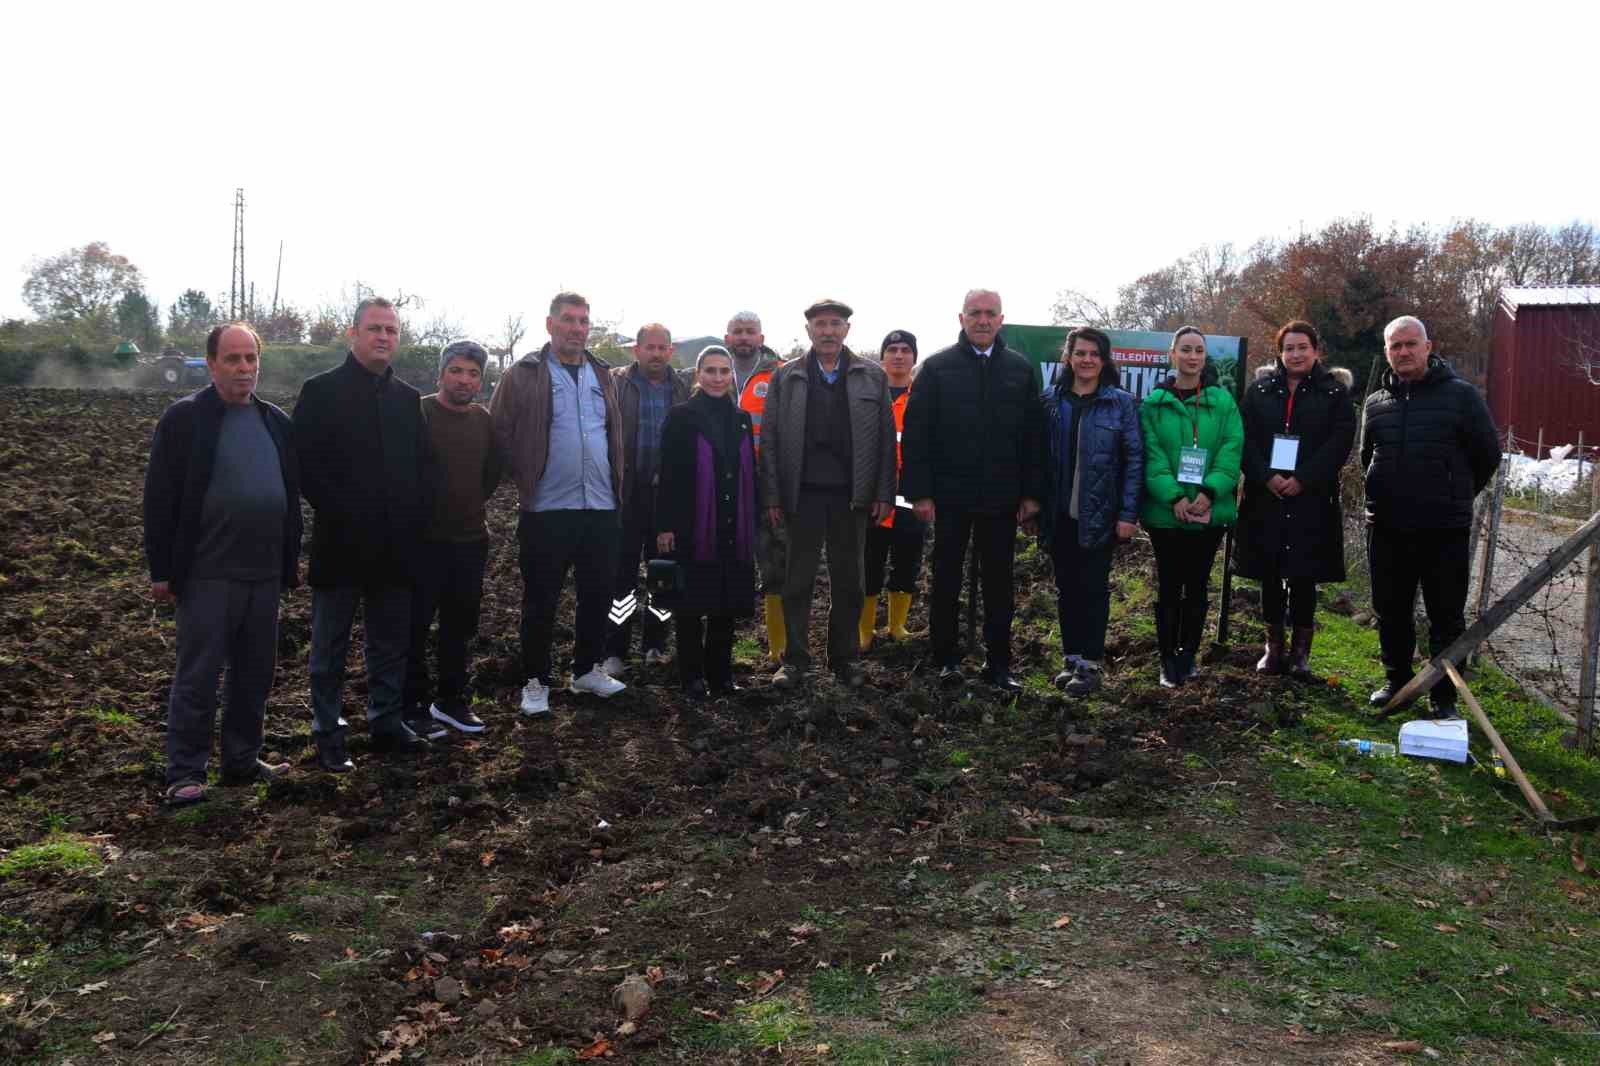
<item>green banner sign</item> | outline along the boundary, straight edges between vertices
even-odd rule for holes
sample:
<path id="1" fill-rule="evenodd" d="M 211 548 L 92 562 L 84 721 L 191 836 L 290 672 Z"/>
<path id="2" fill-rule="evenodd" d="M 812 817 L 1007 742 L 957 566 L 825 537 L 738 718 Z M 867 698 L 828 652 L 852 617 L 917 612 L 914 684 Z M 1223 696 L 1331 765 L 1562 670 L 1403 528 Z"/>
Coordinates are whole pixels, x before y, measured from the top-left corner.
<path id="1" fill-rule="evenodd" d="M 1127 330 L 1106 330 L 1112 345 L 1113 359 L 1120 371 L 1122 387 L 1141 400 L 1172 373 L 1169 354 L 1174 334 L 1170 332 Z M 1002 328 L 1006 345 L 1037 364 L 1044 388 L 1050 388 L 1061 369 L 1060 354 L 1070 327 L 1017 325 L 1008 323 Z M 1207 334 L 1207 353 L 1218 373 L 1219 383 L 1241 396 L 1243 391 L 1247 346 L 1247 338 Z"/>

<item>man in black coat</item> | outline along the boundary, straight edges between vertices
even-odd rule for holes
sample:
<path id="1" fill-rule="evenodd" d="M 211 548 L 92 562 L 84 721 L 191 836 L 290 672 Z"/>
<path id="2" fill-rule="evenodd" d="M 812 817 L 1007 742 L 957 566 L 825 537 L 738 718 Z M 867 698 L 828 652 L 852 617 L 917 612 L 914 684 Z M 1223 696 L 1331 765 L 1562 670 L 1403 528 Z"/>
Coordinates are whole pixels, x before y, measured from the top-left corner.
<path id="1" fill-rule="evenodd" d="M 1021 689 L 1010 675 L 1010 631 L 1013 612 L 1013 560 L 1017 527 L 1037 516 L 1042 489 L 1042 410 L 1037 400 L 1040 389 L 1037 371 L 1027 359 L 1007 348 L 999 332 L 1004 320 L 999 294 L 980 289 L 967 293 L 960 316 L 962 331 L 956 344 L 931 356 L 918 374 L 908 402 L 903 435 L 903 496 L 912 501 L 915 517 L 934 526 L 933 585 L 930 606 L 930 637 L 942 684 L 961 683 L 957 614 L 963 566 L 969 540 L 975 542 L 983 586 L 984 634 L 988 658 L 981 677 L 1007 692 Z"/>
<path id="2" fill-rule="evenodd" d="M 206 340 L 207 365 L 213 384 L 169 407 L 157 424 L 144 486 L 144 535 L 153 598 L 177 604 L 177 663 L 168 707 L 166 798 L 172 804 L 194 803 L 204 797 L 220 675 L 228 670 L 227 704 L 222 719 L 222 778 L 228 785 L 268 780 L 289 768 L 260 761 L 265 703 L 275 673 L 279 596 L 297 585 L 301 532 L 298 473 L 288 415 L 253 395 L 259 372 L 260 338 L 249 326 L 237 323 L 214 328 Z"/>
<path id="3" fill-rule="evenodd" d="M 1473 386 L 1457 377 L 1445 361 L 1433 356 L 1423 323 L 1410 315 L 1391 321 L 1385 329 L 1387 367 L 1366 399 L 1361 455 L 1365 478 L 1368 559 L 1386 681 L 1370 698 L 1380 707 L 1411 678 L 1416 638 L 1413 616 L 1416 590 L 1420 584 L 1429 622 L 1429 655 L 1436 655 L 1462 634 L 1470 568 L 1469 535 L 1475 496 L 1486 486 L 1501 462 L 1498 436 L 1485 402 Z M 1455 690 L 1447 679 L 1434 687 L 1430 698 L 1436 715 L 1455 715 Z"/>
<path id="4" fill-rule="evenodd" d="M 342 365 L 306 380 L 294 412 L 294 431 L 304 494 L 315 510 L 309 579 L 313 589 L 310 676 L 315 738 L 320 765 L 334 773 L 354 768 L 346 752 L 341 697 L 351 629 L 357 605 L 363 606 L 368 684 L 367 716 L 372 751 L 412 753 L 428 747 L 402 720 L 404 683 L 410 639 L 411 579 L 431 505 L 432 457 L 417 390 L 396 376 L 390 363 L 399 343 L 399 317 L 390 301 L 375 297 L 361 301 L 349 330 L 350 354 Z"/>

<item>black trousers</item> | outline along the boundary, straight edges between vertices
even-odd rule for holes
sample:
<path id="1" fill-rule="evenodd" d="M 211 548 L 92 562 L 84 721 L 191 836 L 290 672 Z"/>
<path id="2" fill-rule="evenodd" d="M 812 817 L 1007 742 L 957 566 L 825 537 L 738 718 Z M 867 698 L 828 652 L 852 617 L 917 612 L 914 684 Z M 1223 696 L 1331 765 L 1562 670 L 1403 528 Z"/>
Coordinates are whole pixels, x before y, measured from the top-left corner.
<path id="1" fill-rule="evenodd" d="M 410 648 L 407 661 L 404 699 L 406 708 L 425 706 L 433 696 L 441 707 L 465 702 L 468 675 L 467 648 L 477 632 L 488 551 L 488 539 L 464 542 L 423 542 L 419 569 L 413 577 Z M 437 642 L 438 676 L 437 692 L 432 691 L 427 658 L 427 638 L 436 613 L 439 619 Z"/>
<path id="2" fill-rule="evenodd" d="M 875 523 L 868 526 L 864 554 L 864 590 L 867 598 L 876 598 L 884 590 L 886 568 L 888 572 L 888 589 L 892 592 L 913 593 L 919 576 L 926 533 L 926 524 L 918 520 L 909 508 L 896 508 L 892 527 L 884 527 Z"/>
<path id="3" fill-rule="evenodd" d="M 618 514 L 613 510 L 557 510 L 540 512 L 522 511 L 518 520 L 519 562 L 524 584 L 520 633 L 525 677 L 538 678 L 547 686 L 552 683 L 551 648 L 556 610 L 569 569 L 575 572 L 576 599 L 573 668 L 575 676 L 587 672 L 604 657 L 607 608 L 619 537 Z"/>
<path id="4" fill-rule="evenodd" d="M 731 616 L 686 616 L 679 614 L 675 619 L 678 661 L 681 681 L 686 685 L 697 680 L 703 680 L 713 687 L 725 687 L 731 680 L 731 664 L 736 620 Z"/>
<path id="5" fill-rule="evenodd" d="M 1295 627 L 1310 627 L 1315 625 L 1316 593 L 1316 582 L 1306 578 L 1285 580 L 1269 572 L 1261 581 L 1261 601 L 1263 622 L 1269 625 L 1280 625 L 1285 623 L 1287 610 L 1289 624 Z"/>
<path id="6" fill-rule="evenodd" d="M 1115 541 L 1111 540 L 1097 548 L 1084 548 L 1079 545 L 1078 521 L 1064 514 L 1057 517 L 1051 553 L 1058 596 L 1058 615 L 1061 633 L 1063 655 L 1098 662 L 1103 659 L 1110 601 L 1109 576 Z"/>
<path id="7" fill-rule="evenodd" d="M 982 514 L 950 508 L 935 508 L 935 542 L 932 553 L 933 579 L 930 607 L 930 639 L 935 662 L 943 666 L 960 662 L 958 609 L 968 543 L 974 544 L 980 564 L 984 620 L 983 630 L 989 669 L 1010 671 L 1010 633 L 1014 609 L 1013 566 L 1017 525 L 1015 514 Z"/>
<path id="8" fill-rule="evenodd" d="M 642 619 L 644 649 L 665 650 L 671 612 L 657 609 L 649 603 L 639 579 L 641 561 L 656 557 L 654 500 L 653 491 L 646 490 L 638 495 L 624 511 L 621 520 L 618 560 L 609 609 L 606 654 L 627 660 L 636 620 Z"/>
<path id="9" fill-rule="evenodd" d="M 837 672 L 859 656 L 858 621 L 863 600 L 862 563 L 868 512 L 851 508 L 848 492 L 815 492 L 801 488 L 797 512 L 784 515 L 788 544 L 788 563 L 783 594 L 783 609 L 788 639 L 784 662 L 805 671 L 812 664 L 808 644 L 809 619 L 817 573 L 826 551 L 830 597 L 828 620 L 828 665 Z"/>
<path id="10" fill-rule="evenodd" d="M 1429 654 L 1436 655 L 1461 635 L 1465 628 L 1465 611 L 1470 573 L 1469 536 L 1467 529 L 1407 532 L 1368 527 L 1367 546 L 1373 606 L 1378 617 L 1380 645 L 1385 671 L 1390 679 L 1404 681 L 1412 676 L 1412 661 L 1416 646 L 1414 611 L 1416 591 L 1421 588 L 1429 626 Z M 1446 678 L 1433 690 L 1446 698 L 1453 696 L 1453 686 Z"/>
<path id="11" fill-rule="evenodd" d="M 1209 580 L 1216 554 L 1225 531 L 1223 527 L 1211 527 L 1197 530 L 1152 528 L 1148 530 L 1154 551 L 1157 575 L 1158 596 L 1156 605 L 1158 640 L 1163 655 L 1197 651 L 1202 638 L 1209 604 Z"/>

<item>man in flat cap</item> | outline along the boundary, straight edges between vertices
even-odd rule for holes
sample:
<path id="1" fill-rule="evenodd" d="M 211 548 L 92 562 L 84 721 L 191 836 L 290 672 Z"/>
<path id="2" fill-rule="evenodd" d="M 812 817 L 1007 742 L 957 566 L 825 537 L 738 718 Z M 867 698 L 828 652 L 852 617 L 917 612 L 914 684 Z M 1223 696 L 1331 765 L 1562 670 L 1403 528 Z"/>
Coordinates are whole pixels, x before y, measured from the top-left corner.
<path id="1" fill-rule="evenodd" d="M 806 637 L 814 583 L 824 547 L 827 553 L 830 590 L 828 665 L 850 688 L 862 684 L 857 626 L 863 600 L 863 548 L 868 521 L 879 522 L 892 512 L 896 483 L 895 433 L 886 376 L 877 364 L 854 356 L 844 345 L 852 309 L 838 300 L 819 300 L 804 311 L 811 345 L 807 354 L 774 370 L 765 403 L 760 466 L 768 523 L 788 530 L 789 557 L 783 593 L 784 622 L 789 638 L 782 665 L 773 678 L 777 686 L 791 689 L 804 683 L 811 663 Z"/>

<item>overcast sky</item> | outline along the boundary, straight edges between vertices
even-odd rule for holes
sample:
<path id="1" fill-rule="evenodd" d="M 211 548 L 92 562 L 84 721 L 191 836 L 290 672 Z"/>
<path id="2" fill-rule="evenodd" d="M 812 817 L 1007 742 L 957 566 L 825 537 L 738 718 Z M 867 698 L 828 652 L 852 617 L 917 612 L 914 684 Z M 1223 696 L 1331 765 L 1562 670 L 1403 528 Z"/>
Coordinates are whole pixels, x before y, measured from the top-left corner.
<path id="1" fill-rule="evenodd" d="M 349 4 L 159 3 L 21 3 L 8 8 L 0 82 L 7 160 L 0 173 L 0 316 L 24 313 L 19 291 L 32 259 L 98 239 L 135 261 L 164 307 L 185 287 L 227 291 L 234 187 L 246 189 L 247 274 L 268 303 L 280 239 L 285 300 L 315 306 L 358 278 L 384 293 L 404 289 L 490 340 L 508 312 L 526 311 L 531 341 L 540 339 L 548 296 L 563 286 L 588 295 L 595 318 L 632 328 L 658 318 L 680 335 L 720 333 L 733 310 L 756 310 L 775 348 L 802 335 L 804 306 L 833 295 L 857 308 L 851 342 L 872 349 L 891 327 L 917 331 L 926 351 L 954 340 L 960 297 L 972 285 L 1000 289 L 1010 321 L 1045 323 L 1055 292 L 1069 286 L 1111 297 L 1117 285 L 1207 242 L 1289 236 L 1352 213 L 1401 224 L 1474 216 L 1498 223 L 1600 219 L 1594 59 L 1600 4 L 1375 3 L 788 3 Z"/>

